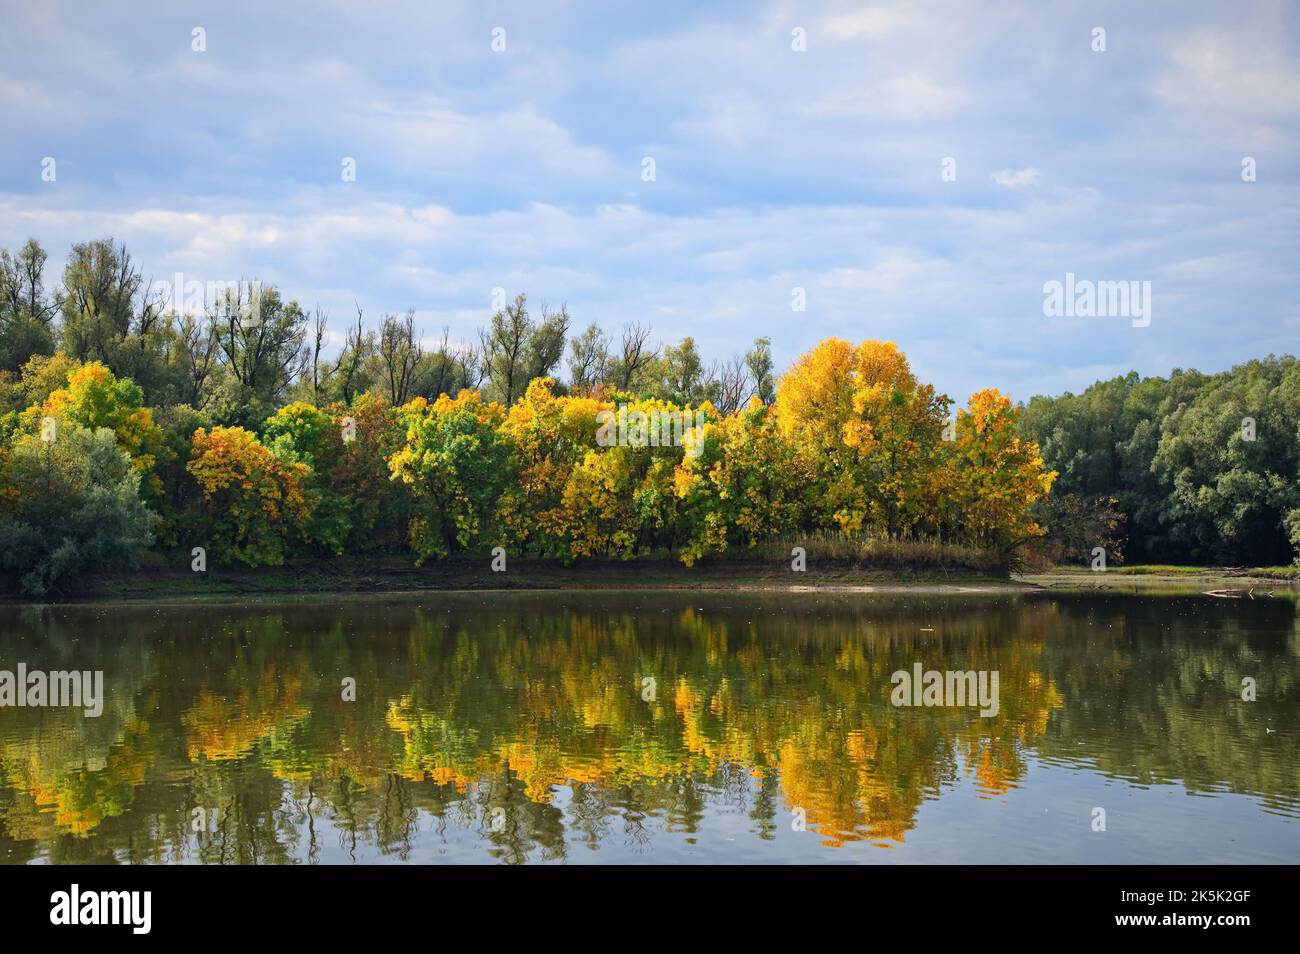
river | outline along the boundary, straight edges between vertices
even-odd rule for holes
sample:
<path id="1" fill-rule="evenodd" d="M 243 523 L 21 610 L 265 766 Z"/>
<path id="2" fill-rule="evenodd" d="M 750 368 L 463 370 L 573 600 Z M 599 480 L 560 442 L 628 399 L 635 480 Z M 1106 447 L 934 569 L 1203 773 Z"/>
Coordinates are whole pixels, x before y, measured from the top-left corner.
<path id="1" fill-rule="evenodd" d="M 1300 861 L 1300 615 L 1295 598 L 1217 599 L 1208 596 L 1057 593 L 944 595 L 637 591 L 456 593 L 277 600 L 0 607 L 0 670 L 103 672 L 102 713 L 52 706 L 0 707 L 0 861 L 7 863 L 603 863 L 782 862 L 845 863 L 1235 863 Z M 935 705 L 896 704 L 895 674 L 919 672 L 996 674 L 997 714 L 944 697 Z"/>

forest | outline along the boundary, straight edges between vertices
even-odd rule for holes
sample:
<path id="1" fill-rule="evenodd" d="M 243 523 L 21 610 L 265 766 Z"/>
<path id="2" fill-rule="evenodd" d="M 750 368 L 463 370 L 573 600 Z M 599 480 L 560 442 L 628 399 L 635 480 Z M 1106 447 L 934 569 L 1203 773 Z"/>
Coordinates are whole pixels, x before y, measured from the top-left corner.
<path id="1" fill-rule="evenodd" d="M 236 282 L 198 310 L 176 310 L 121 245 L 106 239 L 74 245 L 58 280 L 46 277 L 46 253 L 36 240 L 0 255 L 0 564 L 31 597 L 63 593 L 84 573 L 135 563 L 149 550 L 186 565 L 198 547 L 211 565 L 263 566 L 345 554 L 408 553 L 415 562 L 491 550 L 563 561 L 666 553 L 687 564 L 773 541 L 823 537 L 937 543 L 992 554 L 1008 568 L 1028 559 L 1082 564 L 1092 546 L 1108 546 L 1115 560 L 1283 562 L 1300 546 L 1300 371 L 1294 358 L 1268 358 L 1216 375 L 1177 371 L 1168 379 L 1131 376 L 1059 397 L 1037 397 L 1022 406 L 990 387 L 960 405 L 915 377 L 903 352 L 891 341 L 824 339 L 777 377 L 767 339 L 728 359 L 706 364 L 691 338 L 661 347 L 649 327 L 632 322 L 613 337 L 595 323 L 575 332 L 565 307 L 532 313 L 523 294 L 502 304 L 473 342 L 422 339 L 412 313 L 384 316 L 369 329 L 360 308 L 333 349 L 326 315 L 282 297 L 279 289 Z M 599 423 L 615 413 L 632 417 L 680 413 L 705 423 L 667 446 L 598 442 Z"/>
<path id="2" fill-rule="evenodd" d="M 1039 444 L 1046 466 L 1058 475 L 1050 495 L 1034 503 L 1035 516 L 1051 531 L 1045 545 L 1051 556 L 1083 562 L 1090 547 L 1101 545 L 1128 562 L 1228 566 L 1276 566 L 1300 560 L 1300 363 L 1294 356 L 1269 356 L 1214 374 L 1179 369 L 1167 376 L 1142 378 L 1135 373 L 1096 383 L 1079 394 L 1032 398 L 1023 409 L 1019 424 L 1024 435 Z"/>

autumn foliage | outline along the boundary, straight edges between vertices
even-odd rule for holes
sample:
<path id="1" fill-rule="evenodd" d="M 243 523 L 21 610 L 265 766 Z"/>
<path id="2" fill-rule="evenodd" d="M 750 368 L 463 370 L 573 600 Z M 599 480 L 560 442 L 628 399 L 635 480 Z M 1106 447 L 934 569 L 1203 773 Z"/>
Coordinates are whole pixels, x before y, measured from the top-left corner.
<path id="1" fill-rule="evenodd" d="M 93 430 L 104 427 L 113 431 L 119 448 L 130 457 L 133 467 L 141 476 L 141 487 L 147 499 L 156 499 L 162 492 L 162 484 L 155 471 L 158 465 L 166 461 L 168 455 L 162 430 L 154 423 L 152 409 L 143 406 L 144 397 L 140 388 L 130 379 L 117 379 L 107 367 L 99 362 L 91 362 L 68 370 L 65 385 L 52 391 L 42 405 L 30 408 L 22 414 L 23 426 L 29 434 L 39 431 L 43 418 L 52 417 L 58 425 L 71 425 Z"/>
<path id="2" fill-rule="evenodd" d="M 1049 491 L 1054 475 L 1045 471 L 1036 445 L 1017 436 L 1017 411 L 1008 398 L 991 389 L 978 392 L 950 424 L 950 400 L 916 379 L 903 355 L 892 342 L 867 341 L 856 347 L 839 339 L 826 340 L 800 359 L 781 381 L 775 409 L 784 435 L 801 451 L 808 471 L 812 524 L 893 538 L 920 534 L 1003 550 L 1042 532 L 1029 517 L 1029 507 Z"/>
<path id="3" fill-rule="evenodd" d="M 201 428 L 194 433 L 193 455 L 187 468 L 203 492 L 202 514 L 214 556 L 253 565 L 282 563 L 294 542 L 301 538 L 311 513 L 302 485 L 311 471 L 305 464 L 279 459 L 245 429 L 215 427 L 210 430 Z"/>
<path id="4" fill-rule="evenodd" d="M 477 543 L 493 516 L 493 507 L 503 491 L 512 462 L 507 435 L 501 429 L 505 411 L 499 404 L 483 402 L 477 392 L 463 391 L 454 399 L 444 394 L 431 404 L 421 397 L 403 407 L 398 417 L 406 426 L 406 444 L 389 460 L 393 479 L 401 481 L 413 496 L 409 538 L 418 563 L 431 556 L 444 556 Z"/>
<path id="5" fill-rule="evenodd" d="M 596 388 L 571 394 L 548 377 L 533 379 L 509 408 L 470 389 L 394 406 L 369 390 L 323 408 L 301 400 L 288 402 L 254 428 L 213 426 L 203 413 L 178 405 L 156 421 L 136 385 L 95 362 L 51 369 L 42 400 L 14 418 L 24 441 L 34 441 L 45 416 L 63 426 L 108 432 L 139 478 L 140 498 L 163 520 L 166 546 L 203 546 L 219 564 L 274 565 L 293 557 L 407 549 L 417 562 L 501 546 L 512 555 L 571 561 L 669 552 L 688 566 L 723 553 L 742 553 L 774 540 L 828 532 L 856 540 L 931 541 L 1006 555 L 1040 532 L 1029 510 L 1052 486 L 1036 444 L 1018 435 L 1018 408 L 995 390 L 980 391 L 952 418 L 951 401 L 915 377 L 903 353 L 890 342 L 827 340 L 793 363 L 769 405 L 755 397 L 728 415 L 708 401 L 680 405 L 656 396 Z M 610 440 L 613 421 L 681 421 L 674 439 L 637 435 Z M 0 502 L 38 491 L 12 483 L 0 489 Z"/>

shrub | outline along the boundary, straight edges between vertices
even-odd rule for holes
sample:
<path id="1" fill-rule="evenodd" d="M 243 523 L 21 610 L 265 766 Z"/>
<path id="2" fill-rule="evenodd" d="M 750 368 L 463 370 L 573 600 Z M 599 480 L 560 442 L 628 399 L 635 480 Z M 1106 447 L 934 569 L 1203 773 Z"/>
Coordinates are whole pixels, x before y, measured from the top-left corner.
<path id="1" fill-rule="evenodd" d="M 0 566 L 20 574 L 23 591 L 36 597 L 58 590 L 78 572 L 104 569 L 120 563 L 134 564 L 140 552 L 152 544 L 155 518 L 140 498 L 140 476 L 129 457 L 118 447 L 114 433 L 106 427 L 93 430 L 73 426 L 60 429 L 54 442 L 47 444 L 30 435 L 20 439 L 4 461 L 0 477 Z"/>

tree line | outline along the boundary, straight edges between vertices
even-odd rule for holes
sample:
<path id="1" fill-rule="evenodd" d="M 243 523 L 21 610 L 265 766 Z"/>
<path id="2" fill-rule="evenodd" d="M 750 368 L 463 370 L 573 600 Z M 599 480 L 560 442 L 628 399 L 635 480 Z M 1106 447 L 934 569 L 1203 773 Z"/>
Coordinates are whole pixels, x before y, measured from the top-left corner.
<path id="1" fill-rule="evenodd" d="M 130 378 L 145 391 L 152 406 L 187 405 L 224 421 L 254 427 L 285 403 L 301 399 L 315 404 L 348 403 L 365 391 L 381 394 L 394 406 L 470 389 L 510 407 L 535 378 L 553 376 L 560 393 L 588 391 L 597 384 L 694 405 L 707 400 L 724 413 L 736 412 L 753 395 L 770 404 L 775 397 L 770 341 L 760 337 L 746 354 L 706 364 L 691 337 L 664 347 L 653 342 L 651 327 L 632 321 L 613 336 L 594 323 L 572 336 L 566 308 L 532 314 L 522 293 L 499 309 L 471 342 L 455 342 L 445 326 L 439 339 L 428 344 L 417 331 L 414 313 L 384 316 L 369 330 L 360 307 L 344 329 L 340 352 L 330 357 L 328 318 L 319 308 L 309 311 L 274 288 L 257 289 L 257 322 L 248 321 L 246 288 L 257 283 L 231 281 L 229 290 L 203 302 L 202 314 L 173 310 L 173 298 L 160 292 L 124 247 L 110 239 L 74 244 L 61 277 L 48 290 L 47 253 L 34 238 L 15 252 L 0 249 L 0 371 L 18 375 L 32 357 L 61 354 L 76 362 L 100 361 L 118 378 Z"/>
<path id="2" fill-rule="evenodd" d="M 1167 377 L 1141 377 L 1135 373 L 1096 383 L 1079 394 L 1032 398 L 1023 410 L 1021 431 L 1040 446 L 1047 467 L 1059 474 L 1051 496 L 1035 503 L 1035 516 L 1052 530 L 1046 548 L 1054 559 L 1083 563 L 1092 547 L 1107 546 L 1109 555 L 1137 563 L 1281 566 L 1300 553 L 1300 362 L 1293 356 L 1268 356 L 1213 375 L 1180 368 Z"/>
<path id="3" fill-rule="evenodd" d="M 499 545 L 514 553 L 569 560 L 669 552 L 687 563 L 796 534 L 941 541 L 992 552 L 1011 563 L 1029 542 L 1065 560 L 1100 541 L 1130 553 L 1206 555 L 1261 526 L 1262 553 L 1288 554 L 1297 537 L 1295 359 L 1259 361 L 1250 381 L 1191 374 L 1126 383 L 1120 411 L 1093 391 L 1016 405 L 993 388 L 977 392 L 963 408 L 914 376 L 904 354 L 892 342 L 824 340 L 777 379 L 767 339 L 728 361 L 706 364 L 691 338 L 660 347 L 647 326 L 632 322 L 612 337 L 594 323 L 575 335 L 566 308 L 531 314 L 523 294 L 503 304 L 473 342 L 422 341 L 412 313 L 386 316 L 370 330 L 359 307 L 336 352 L 329 345 L 327 316 L 262 287 L 252 310 L 242 283 L 206 300 L 201 312 L 172 310 L 124 248 L 109 239 L 74 245 L 58 282 L 46 280 L 44 250 L 32 239 L 14 254 L 0 249 L 0 563 L 32 594 L 60 591 L 80 572 L 133 561 L 149 548 L 175 559 L 199 546 L 216 564 L 275 565 L 293 557 L 407 551 L 420 561 Z M 702 412 L 704 425 L 689 447 L 599 443 L 599 422 L 617 410 L 630 416 Z M 1245 446 L 1224 432 L 1226 387 L 1257 417 L 1257 436 Z M 1236 469 L 1212 471 L 1220 436 Z M 1129 426 L 1126 451 L 1108 439 Z M 1157 499 L 1167 486 L 1177 490 L 1174 504 Z"/>

